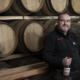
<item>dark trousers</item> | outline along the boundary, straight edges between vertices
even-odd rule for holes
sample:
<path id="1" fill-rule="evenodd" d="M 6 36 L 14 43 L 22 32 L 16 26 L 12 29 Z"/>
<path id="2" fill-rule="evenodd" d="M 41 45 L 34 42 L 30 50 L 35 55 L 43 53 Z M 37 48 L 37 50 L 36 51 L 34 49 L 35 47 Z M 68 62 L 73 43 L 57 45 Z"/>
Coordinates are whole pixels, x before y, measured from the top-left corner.
<path id="1" fill-rule="evenodd" d="M 70 76 L 66 78 L 63 76 L 63 72 L 60 70 L 53 71 L 49 73 L 51 80 L 80 80 L 80 69 L 76 70 L 78 71 L 72 71 L 70 72 Z"/>

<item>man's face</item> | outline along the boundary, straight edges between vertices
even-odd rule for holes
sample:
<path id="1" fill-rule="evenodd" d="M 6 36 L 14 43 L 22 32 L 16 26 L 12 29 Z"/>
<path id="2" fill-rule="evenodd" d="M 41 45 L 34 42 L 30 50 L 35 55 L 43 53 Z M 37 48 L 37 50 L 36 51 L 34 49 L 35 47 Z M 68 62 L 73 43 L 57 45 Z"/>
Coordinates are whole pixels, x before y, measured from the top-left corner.
<path id="1" fill-rule="evenodd" d="M 70 28 L 71 23 L 70 16 L 67 14 L 62 14 L 59 19 L 57 23 L 58 23 L 58 28 L 62 30 L 63 32 L 67 32 Z"/>

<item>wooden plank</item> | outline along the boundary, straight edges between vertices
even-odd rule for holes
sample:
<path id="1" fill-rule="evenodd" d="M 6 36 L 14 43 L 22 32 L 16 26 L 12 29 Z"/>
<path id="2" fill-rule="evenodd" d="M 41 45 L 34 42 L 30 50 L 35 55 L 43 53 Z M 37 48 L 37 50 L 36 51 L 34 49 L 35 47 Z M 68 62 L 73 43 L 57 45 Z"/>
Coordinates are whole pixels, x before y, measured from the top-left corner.
<path id="1" fill-rule="evenodd" d="M 34 69 L 40 68 L 41 67 L 48 66 L 48 64 L 44 62 L 41 62 L 33 64 L 20 67 L 9 69 L 0 71 L 0 77 L 9 75 L 18 73 L 31 70 Z M 7 79 L 6 78 L 6 80 L 7 80 Z"/>
<path id="2" fill-rule="evenodd" d="M 28 71 L 26 71 L 19 73 L 6 76 L 0 77 L 0 80 L 12 80 L 24 77 L 27 77 L 35 75 L 49 71 L 48 70 L 48 66 L 46 67 L 44 67 L 32 70 Z"/>
<path id="3" fill-rule="evenodd" d="M 24 19 L 34 19 L 32 20 L 37 19 L 39 20 L 40 19 L 58 19 L 58 16 L 24 16 Z M 72 20 L 73 19 L 80 18 L 80 16 L 70 16 Z"/>
<path id="4" fill-rule="evenodd" d="M 55 16 L 24 16 L 24 19 L 33 19 L 31 20 L 38 19 L 38 20 L 41 19 L 57 19 L 59 17 Z"/>
<path id="5" fill-rule="evenodd" d="M 23 16 L 0 16 L 0 20 L 18 20 L 19 18 L 19 20 L 23 19 Z"/>
<path id="6" fill-rule="evenodd" d="M 6 57 L 4 57 L 2 58 L 1 56 L 0 61 L 2 61 L 12 59 L 24 57 L 29 55 L 27 54 L 16 54 L 12 55 L 12 54 Z"/>
<path id="7" fill-rule="evenodd" d="M 42 20 L 47 19 L 58 19 L 58 16 L 0 16 L 0 20 L 21 20 L 25 19 L 23 20 L 29 19 L 33 20 L 36 19 L 34 20 L 38 19 L 39 20 L 44 19 Z M 72 20 L 73 19 L 80 18 L 80 16 L 70 16 Z"/>
<path id="8" fill-rule="evenodd" d="M 26 54 L 20 53 L 22 54 L 18 53 L 12 54 L 8 56 L 4 57 L 2 57 L 1 56 L 0 61 L 3 61 L 13 59 L 24 57 L 29 56 L 38 55 L 44 53 L 41 51 L 37 52 L 27 52 Z"/>
<path id="9" fill-rule="evenodd" d="M 73 19 L 80 18 L 80 16 L 70 16 L 72 20 Z"/>

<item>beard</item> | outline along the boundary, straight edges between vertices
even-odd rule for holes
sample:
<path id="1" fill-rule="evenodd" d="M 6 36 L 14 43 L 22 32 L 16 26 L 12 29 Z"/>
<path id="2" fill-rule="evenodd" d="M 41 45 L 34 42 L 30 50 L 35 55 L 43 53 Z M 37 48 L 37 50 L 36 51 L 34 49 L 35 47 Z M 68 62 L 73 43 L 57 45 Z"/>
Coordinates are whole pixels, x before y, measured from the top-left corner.
<path id="1" fill-rule="evenodd" d="M 64 24 L 65 25 L 59 26 L 59 29 L 64 32 L 66 32 L 71 28 L 69 26 Z M 65 26 L 68 28 L 64 29 L 64 27 Z"/>

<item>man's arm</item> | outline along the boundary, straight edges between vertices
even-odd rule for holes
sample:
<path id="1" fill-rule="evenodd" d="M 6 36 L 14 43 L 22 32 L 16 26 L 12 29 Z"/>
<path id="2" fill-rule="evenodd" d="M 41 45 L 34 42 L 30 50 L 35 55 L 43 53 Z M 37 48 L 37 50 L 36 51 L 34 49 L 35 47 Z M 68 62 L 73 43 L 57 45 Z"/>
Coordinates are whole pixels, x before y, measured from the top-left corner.
<path id="1" fill-rule="evenodd" d="M 62 58 L 55 57 L 55 52 L 56 40 L 55 36 L 49 35 L 45 38 L 44 43 L 44 47 L 43 58 L 45 61 L 46 62 L 51 65 L 59 66 L 63 66 L 62 63 Z M 51 38 L 51 36 L 52 36 L 52 37 Z"/>

